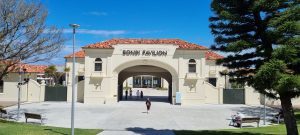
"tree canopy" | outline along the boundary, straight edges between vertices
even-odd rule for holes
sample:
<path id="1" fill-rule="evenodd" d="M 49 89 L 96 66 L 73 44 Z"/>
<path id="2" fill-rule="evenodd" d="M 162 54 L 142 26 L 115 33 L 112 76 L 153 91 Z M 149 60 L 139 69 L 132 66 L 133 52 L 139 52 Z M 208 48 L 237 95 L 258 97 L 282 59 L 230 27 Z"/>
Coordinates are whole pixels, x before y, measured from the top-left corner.
<path id="1" fill-rule="evenodd" d="M 32 63 L 40 61 L 49 60 L 57 54 L 61 49 L 63 47 L 64 39 L 62 36 L 62 30 L 57 28 L 54 26 L 49 26 L 49 27 L 45 24 L 48 13 L 45 7 L 41 3 L 37 1 L 17 0 L 1 0 L 0 3 L 0 80 L 9 72 L 15 68 L 16 64 L 18 64 L 22 61 L 24 63 Z"/>
<path id="2" fill-rule="evenodd" d="M 265 0 L 215 0 L 211 3 L 211 7 L 214 13 L 209 19 L 211 23 L 210 26 L 212 34 L 215 36 L 215 44 L 210 47 L 214 50 L 228 53 L 228 56 L 217 62 L 224 65 L 231 69 L 235 70 L 229 74 L 235 78 L 235 80 L 243 83 L 247 82 L 250 86 L 253 82 L 253 76 L 257 71 L 260 66 L 271 58 L 273 50 L 277 45 L 289 42 L 295 45 L 299 45 L 299 37 L 294 37 L 296 30 L 299 35 L 298 27 L 299 29 L 299 23 L 295 23 L 299 20 L 299 12 L 298 1 L 292 0 L 271 0 L 273 1 Z"/>
<path id="3" fill-rule="evenodd" d="M 298 131 L 291 101 L 291 99 L 300 95 L 300 67 L 300 41 L 299 37 L 300 29 L 299 19 L 300 13 L 299 0 L 213 0 L 211 7 L 214 13 L 214 14 L 210 19 L 210 26 L 212 34 L 215 36 L 215 43 L 211 48 L 215 50 L 224 52 L 228 54 L 225 58 L 218 61 L 218 63 L 228 67 L 231 71 L 229 74 L 233 80 L 242 84 L 246 83 L 252 86 L 261 93 L 266 95 L 271 98 L 280 99 L 282 108 L 284 113 L 284 119 L 286 126 L 288 135 L 298 135 Z"/>

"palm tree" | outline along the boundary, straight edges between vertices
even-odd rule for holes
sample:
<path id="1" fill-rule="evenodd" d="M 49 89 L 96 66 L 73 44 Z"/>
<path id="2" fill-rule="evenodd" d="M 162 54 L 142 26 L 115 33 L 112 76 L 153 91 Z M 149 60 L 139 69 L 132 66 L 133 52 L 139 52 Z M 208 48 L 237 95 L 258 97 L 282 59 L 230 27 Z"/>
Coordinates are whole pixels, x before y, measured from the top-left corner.
<path id="1" fill-rule="evenodd" d="M 222 76 L 225 76 L 225 90 L 227 87 L 227 76 L 229 73 L 230 72 L 226 69 L 220 72 L 221 77 Z"/>
<path id="2" fill-rule="evenodd" d="M 69 67 L 65 67 L 64 71 L 66 75 L 65 82 L 66 80 L 66 84 L 68 84 L 69 78 L 68 80 L 69 76 L 70 68 Z"/>

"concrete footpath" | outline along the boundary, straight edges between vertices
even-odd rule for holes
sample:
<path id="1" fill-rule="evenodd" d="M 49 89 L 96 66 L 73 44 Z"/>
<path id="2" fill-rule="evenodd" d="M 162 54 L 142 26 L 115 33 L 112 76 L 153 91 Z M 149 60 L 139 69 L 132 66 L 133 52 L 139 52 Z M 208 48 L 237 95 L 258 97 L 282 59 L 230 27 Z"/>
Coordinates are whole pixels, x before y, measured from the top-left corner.
<path id="1" fill-rule="evenodd" d="M 236 127 L 229 126 L 230 117 L 237 112 L 241 112 L 248 116 L 259 116 L 263 118 L 263 106 L 232 105 L 216 105 L 210 104 L 187 106 L 172 105 L 166 102 L 159 100 L 156 102 L 152 102 L 151 110 L 149 114 L 146 112 L 145 99 L 141 100 L 132 99 L 132 101 L 124 101 L 114 104 L 102 104 L 98 105 L 88 104 L 76 103 L 75 116 L 75 128 L 100 129 L 105 130 L 99 135 L 174 135 L 173 130 L 200 130 L 223 129 L 231 129 Z M 44 102 L 40 103 L 21 104 L 21 113 L 28 112 L 41 114 L 47 119 L 43 122 L 48 126 L 65 127 L 70 128 L 71 116 L 70 118 L 71 103 L 61 102 Z M 6 108 L 11 114 L 16 114 L 17 106 L 14 106 Z M 248 127 L 256 127 L 255 123 L 245 124 Z M 30 122 L 34 122 L 38 123 L 41 121 L 30 119 Z M 268 113 L 273 112 L 271 108 L 267 108 Z M 20 122 L 25 122 L 23 114 Z"/>
<path id="2" fill-rule="evenodd" d="M 105 131 L 100 134 L 103 135 L 147 135 L 158 134 L 169 135 L 173 135 L 172 130 L 198 130 L 221 129 L 231 129 L 236 127 L 229 126 L 230 116 L 238 111 L 246 114 L 246 116 L 263 116 L 263 108 L 258 106 L 234 105 L 207 105 L 209 104 L 194 106 L 177 106 L 162 102 L 152 102 L 151 110 L 149 114 L 146 113 L 146 107 L 144 101 L 123 101 L 116 104 L 104 105 L 92 105 L 77 103 L 76 105 L 75 120 L 75 127 L 78 128 L 103 129 Z M 45 102 L 39 103 L 25 104 L 21 105 L 21 112 L 29 112 L 42 114 L 46 118 L 45 125 L 70 128 L 70 111 L 71 104 L 64 102 Z M 7 108 L 7 110 L 12 113 L 16 113 L 16 106 Z M 256 127 L 256 123 L 244 125 L 250 127 Z M 38 119 L 37 121 L 30 119 L 30 122 L 34 122 L 39 123 Z M 20 121 L 20 122 L 24 122 L 24 115 Z M 267 110 L 270 112 L 271 108 Z"/>

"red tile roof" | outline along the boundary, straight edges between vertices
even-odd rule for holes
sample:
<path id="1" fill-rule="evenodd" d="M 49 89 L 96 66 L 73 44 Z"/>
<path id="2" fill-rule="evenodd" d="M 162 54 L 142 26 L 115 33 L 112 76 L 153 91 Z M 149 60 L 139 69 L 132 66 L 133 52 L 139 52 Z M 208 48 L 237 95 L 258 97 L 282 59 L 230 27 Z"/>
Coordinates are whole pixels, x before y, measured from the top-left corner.
<path id="1" fill-rule="evenodd" d="M 224 57 L 223 56 L 216 53 L 212 51 L 207 51 L 205 54 L 205 58 L 208 60 L 212 60 L 223 59 Z"/>
<path id="2" fill-rule="evenodd" d="M 26 72 L 31 73 L 44 73 L 44 70 L 49 66 L 45 65 L 33 65 L 22 63 L 21 64 L 21 69 L 24 69 L 25 67 L 26 71 Z M 8 72 L 19 72 L 20 64 L 18 63 L 21 63 L 17 60 L 2 60 L 1 62 L 0 60 L 0 64 L 3 64 L 9 67 L 8 70 Z"/>
<path id="3" fill-rule="evenodd" d="M 29 73 L 44 73 L 46 68 L 49 66 L 43 65 L 33 65 L 25 64 L 21 64 L 21 69 L 23 69 L 21 70 L 26 69 L 26 72 Z M 19 72 L 19 64 L 14 65 L 12 68 L 11 66 L 12 70 L 11 72 Z"/>
<path id="4" fill-rule="evenodd" d="M 84 58 L 85 56 L 85 52 L 83 50 L 79 50 L 81 51 L 75 52 L 75 57 L 78 58 Z M 68 54 L 70 55 L 65 56 L 65 58 L 72 58 L 73 56 L 73 54 Z"/>
<path id="5" fill-rule="evenodd" d="M 120 38 L 117 38 L 109 40 L 102 42 L 100 42 L 92 44 L 82 47 L 83 48 L 95 48 L 110 49 L 114 47 L 111 45 L 122 44 L 159 44 L 171 44 L 178 45 L 179 47 L 179 49 L 184 49 L 201 50 L 205 50 L 209 49 L 207 48 L 206 47 L 191 43 L 178 39 L 135 39 L 123 38 L 125 39 Z"/>
<path id="6" fill-rule="evenodd" d="M 23 70 L 25 67 L 26 71 L 26 72 L 31 73 L 44 73 L 45 71 L 45 69 L 49 66 L 43 65 L 34 65 L 24 64 L 26 65 L 22 65 Z"/>
<path id="7" fill-rule="evenodd" d="M 208 60 L 215 60 L 225 58 L 223 56 L 216 53 L 212 51 L 207 51 L 205 54 L 205 58 Z M 85 53 L 82 49 L 81 51 L 75 52 L 75 57 L 78 58 L 84 58 L 85 54 Z M 72 56 L 72 54 L 65 56 L 65 58 L 71 58 Z"/>

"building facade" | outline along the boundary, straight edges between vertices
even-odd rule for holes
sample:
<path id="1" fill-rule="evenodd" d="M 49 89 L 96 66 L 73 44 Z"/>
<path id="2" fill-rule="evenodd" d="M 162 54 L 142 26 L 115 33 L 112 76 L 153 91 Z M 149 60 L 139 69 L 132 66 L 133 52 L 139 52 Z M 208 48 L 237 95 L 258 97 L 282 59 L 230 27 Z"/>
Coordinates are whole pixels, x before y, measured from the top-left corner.
<path id="1" fill-rule="evenodd" d="M 175 103 L 175 100 L 181 104 L 194 104 L 213 103 L 217 104 L 222 103 L 222 91 L 224 87 L 225 79 L 218 73 L 226 68 L 215 64 L 216 60 L 224 57 L 205 47 L 178 39 L 112 39 L 106 41 L 100 42 L 82 47 L 82 50 L 75 53 L 76 61 L 75 67 L 76 83 L 76 93 L 77 101 L 87 103 L 114 103 L 119 101 L 122 97 L 123 87 L 124 81 L 131 77 L 136 83 L 136 87 L 142 87 L 137 85 L 143 85 L 143 82 L 139 84 L 137 76 L 148 75 L 148 81 L 150 76 L 154 76 L 158 78 L 162 78 L 168 82 L 169 98 L 170 103 Z M 72 93 L 71 86 L 72 75 L 70 74 L 66 80 L 68 80 L 68 101 L 70 101 Z M 70 68 L 72 74 L 72 54 L 64 57 L 66 58 L 66 67 Z"/>

